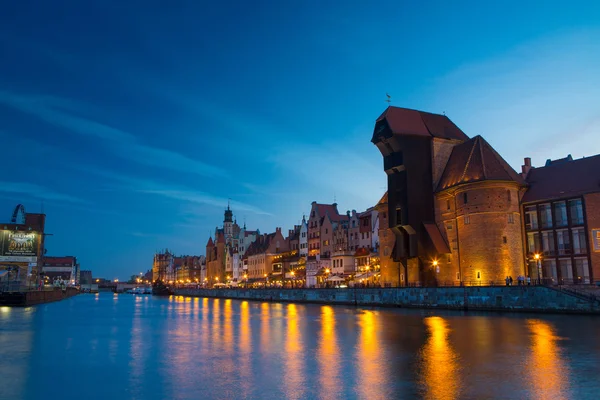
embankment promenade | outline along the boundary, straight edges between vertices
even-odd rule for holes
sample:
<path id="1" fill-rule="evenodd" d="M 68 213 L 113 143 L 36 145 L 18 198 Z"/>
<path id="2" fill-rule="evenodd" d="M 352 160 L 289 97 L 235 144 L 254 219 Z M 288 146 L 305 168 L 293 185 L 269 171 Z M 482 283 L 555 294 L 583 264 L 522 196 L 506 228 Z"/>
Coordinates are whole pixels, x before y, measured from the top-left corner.
<path id="1" fill-rule="evenodd" d="M 260 301 L 327 304 L 341 305 L 435 309 L 483 311 L 585 314 L 600 314 L 600 300 L 590 295 L 562 289 L 542 286 L 498 286 L 482 287 L 467 286 L 459 287 L 360 288 L 332 289 L 177 289 L 174 294 L 182 296 L 221 298 Z"/>

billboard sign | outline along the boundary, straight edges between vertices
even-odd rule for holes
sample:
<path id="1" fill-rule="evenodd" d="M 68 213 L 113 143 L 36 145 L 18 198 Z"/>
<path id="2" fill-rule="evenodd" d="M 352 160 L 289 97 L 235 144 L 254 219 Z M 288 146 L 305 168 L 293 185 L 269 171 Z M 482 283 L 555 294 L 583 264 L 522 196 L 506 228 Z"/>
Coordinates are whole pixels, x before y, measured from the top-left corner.
<path id="1" fill-rule="evenodd" d="M 600 229 L 592 229 L 592 231 L 593 247 L 595 252 L 600 252 Z"/>
<path id="2" fill-rule="evenodd" d="M 2 230 L 0 233 L 0 261 L 25 262 L 36 262 L 39 244 L 39 236 L 37 232 L 27 231 L 20 231 Z"/>

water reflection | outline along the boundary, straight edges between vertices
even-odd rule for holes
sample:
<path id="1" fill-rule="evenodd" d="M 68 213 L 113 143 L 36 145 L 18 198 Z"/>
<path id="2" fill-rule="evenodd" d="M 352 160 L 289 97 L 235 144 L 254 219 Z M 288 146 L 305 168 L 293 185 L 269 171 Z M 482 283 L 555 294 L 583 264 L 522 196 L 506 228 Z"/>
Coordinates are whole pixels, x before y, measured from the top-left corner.
<path id="1" fill-rule="evenodd" d="M 422 374 L 421 385 L 423 385 L 425 392 L 425 398 L 430 399 L 453 399 L 458 398 L 461 379 L 459 372 L 459 367 L 458 356 L 452 348 L 448 336 L 450 332 L 447 321 L 440 317 L 428 317 L 423 320 L 428 330 L 429 337 L 422 350 Z"/>
<path id="2" fill-rule="evenodd" d="M 561 338 L 556 335 L 554 329 L 550 323 L 539 320 L 529 320 L 527 325 L 531 335 L 531 349 L 527 366 L 532 388 L 531 392 L 536 395 L 534 397 L 542 399 L 560 399 L 567 398 L 567 392 L 569 385 L 569 370 L 562 357 L 561 350 L 558 343 Z"/>
<path id="3" fill-rule="evenodd" d="M 285 362 L 284 381 L 286 398 L 291 399 L 300 399 L 304 398 L 304 381 L 303 360 L 303 344 L 301 335 L 299 332 L 298 324 L 299 320 L 297 308 L 296 304 L 287 304 L 287 327 L 285 345 Z"/>
<path id="4" fill-rule="evenodd" d="M 36 311 L 32 308 L 21 309 L 6 307 L 0 307 L 0 399 L 16 399 L 23 398 L 28 388 L 27 378 L 31 369 L 31 364 L 29 359 L 31 354 L 34 340 L 39 340 L 32 325 L 34 321 L 34 315 L 38 320 L 41 315 L 35 315 Z"/>
<path id="5" fill-rule="evenodd" d="M 240 314 L 239 337 L 238 343 L 239 345 L 237 356 L 237 361 L 239 365 L 240 386 L 243 397 L 247 397 L 251 389 L 250 379 L 251 375 L 250 364 L 251 344 L 252 338 L 250 323 L 250 310 L 248 301 L 242 301 L 240 304 Z"/>
<path id="6" fill-rule="evenodd" d="M 358 317 L 358 323 L 360 328 L 359 335 L 359 344 L 356 349 L 356 353 L 358 372 L 358 387 L 355 389 L 361 394 L 361 398 L 370 399 L 381 399 L 385 398 L 382 385 L 385 380 L 384 375 L 383 364 L 384 360 L 377 334 L 378 330 L 380 329 L 377 311 L 362 311 Z"/>
<path id="7" fill-rule="evenodd" d="M 268 353 L 270 348 L 270 308 L 269 303 L 261 303 L 260 322 L 260 344 L 261 352 L 264 354 Z"/>
<path id="8" fill-rule="evenodd" d="M 86 397 L 104 399 L 292 399 L 399 399 L 424 398 L 433 399 L 533 398 L 595 399 L 599 390 L 600 348 L 595 333 L 600 330 L 600 321 L 596 318 L 558 316 L 530 319 L 522 315 L 512 315 L 443 313 L 441 317 L 436 311 L 376 310 L 312 305 L 278 304 L 228 300 L 140 297 L 121 294 L 116 302 L 111 293 L 83 296 L 29 310 L 18 309 L 0 310 L 0 376 L 6 384 L 0 385 L 0 399 L 36 400 L 48 395 L 48 388 L 69 384 L 69 390 L 59 391 L 62 400 Z"/>
<path id="9" fill-rule="evenodd" d="M 341 390 L 340 367 L 339 361 L 341 349 L 338 347 L 336 333 L 336 317 L 333 307 L 324 305 L 321 309 L 321 328 L 317 360 L 318 359 L 320 370 L 319 376 L 321 395 L 325 398 L 333 398 Z"/>
<path id="10" fill-rule="evenodd" d="M 129 357 L 130 355 L 130 371 L 129 376 L 131 387 L 135 388 L 142 383 L 141 381 L 145 357 L 143 349 L 144 344 L 142 334 L 142 326 L 140 316 L 142 313 L 143 298 L 139 296 L 136 296 L 135 301 L 135 305 L 133 313 L 131 332 Z"/>

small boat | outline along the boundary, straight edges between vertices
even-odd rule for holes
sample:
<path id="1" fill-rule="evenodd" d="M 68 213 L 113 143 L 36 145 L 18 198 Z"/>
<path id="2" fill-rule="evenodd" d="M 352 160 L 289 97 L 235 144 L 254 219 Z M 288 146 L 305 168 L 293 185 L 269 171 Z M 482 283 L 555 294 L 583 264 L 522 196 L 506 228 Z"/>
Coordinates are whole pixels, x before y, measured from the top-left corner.
<path id="1" fill-rule="evenodd" d="M 173 290 L 163 282 L 160 280 L 158 280 L 153 283 L 152 290 L 152 295 L 159 296 L 169 296 L 174 294 Z"/>

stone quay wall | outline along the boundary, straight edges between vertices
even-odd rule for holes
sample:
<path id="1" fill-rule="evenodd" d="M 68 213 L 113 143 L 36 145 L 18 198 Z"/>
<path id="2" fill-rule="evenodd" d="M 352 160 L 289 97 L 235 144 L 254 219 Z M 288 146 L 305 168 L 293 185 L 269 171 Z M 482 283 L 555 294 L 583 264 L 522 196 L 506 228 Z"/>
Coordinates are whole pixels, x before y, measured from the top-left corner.
<path id="1" fill-rule="evenodd" d="M 50 302 L 59 301 L 74 296 L 79 293 L 78 289 L 70 287 L 63 291 L 59 289 L 36 291 L 16 292 L 8 292 L 0 293 L 0 306 L 18 306 L 25 307 L 42 304 Z"/>
<path id="2" fill-rule="evenodd" d="M 571 293 L 557 289 L 540 286 L 499 286 L 481 287 L 468 286 L 462 287 L 377 288 L 343 289 L 176 289 L 174 295 L 197 297 L 223 298 L 259 301 L 330 304 L 365 306 L 420 308 L 484 311 L 533 312 L 586 314 L 600 314 L 600 300 L 594 298 Z"/>

